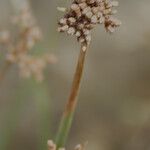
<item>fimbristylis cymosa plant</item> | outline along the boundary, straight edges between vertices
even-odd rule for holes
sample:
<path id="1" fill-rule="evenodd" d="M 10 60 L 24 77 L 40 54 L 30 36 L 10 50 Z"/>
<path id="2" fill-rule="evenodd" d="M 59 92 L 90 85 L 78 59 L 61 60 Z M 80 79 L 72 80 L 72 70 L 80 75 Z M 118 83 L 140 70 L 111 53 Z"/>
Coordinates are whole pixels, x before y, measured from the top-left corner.
<path id="1" fill-rule="evenodd" d="M 64 17 L 60 19 L 58 25 L 59 25 L 58 30 L 60 32 L 65 32 L 69 35 L 74 35 L 81 44 L 81 47 L 78 59 L 77 67 L 76 68 L 70 93 L 65 109 L 63 115 L 57 135 L 55 142 L 57 144 L 50 150 L 60 149 L 64 147 L 65 145 L 72 122 L 77 103 L 80 84 L 84 66 L 85 58 L 88 49 L 91 41 L 91 30 L 98 24 L 104 25 L 105 30 L 110 33 L 114 32 L 115 28 L 121 25 L 120 21 L 112 17 L 116 12 L 117 11 L 112 8 L 119 5 L 117 1 L 105 0 L 73 0 L 73 1 L 69 9 L 58 8 L 60 9 L 58 10 L 64 10 L 65 12 Z M 83 148 L 81 147 L 80 146 L 80 150 Z"/>

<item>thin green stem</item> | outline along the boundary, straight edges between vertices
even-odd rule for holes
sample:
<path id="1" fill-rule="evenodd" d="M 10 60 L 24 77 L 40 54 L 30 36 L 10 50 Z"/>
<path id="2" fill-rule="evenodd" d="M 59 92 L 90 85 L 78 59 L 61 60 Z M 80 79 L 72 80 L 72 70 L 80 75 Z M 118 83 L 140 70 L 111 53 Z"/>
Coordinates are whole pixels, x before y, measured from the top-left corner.
<path id="1" fill-rule="evenodd" d="M 74 114 L 75 108 L 76 110 L 77 99 L 81 82 L 81 79 L 83 72 L 84 65 L 87 48 L 87 45 L 82 45 L 80 51 L 79 58 L 78 56 L 78 61 L 76 69 L 74 76 L 72 85 L 70 95 L 65 108 L 61 122 L 59 128 L 56 138 L 56 141 L 57 149 L 63 147 L 64 147 L 65 144 L 71 127 Z"/>

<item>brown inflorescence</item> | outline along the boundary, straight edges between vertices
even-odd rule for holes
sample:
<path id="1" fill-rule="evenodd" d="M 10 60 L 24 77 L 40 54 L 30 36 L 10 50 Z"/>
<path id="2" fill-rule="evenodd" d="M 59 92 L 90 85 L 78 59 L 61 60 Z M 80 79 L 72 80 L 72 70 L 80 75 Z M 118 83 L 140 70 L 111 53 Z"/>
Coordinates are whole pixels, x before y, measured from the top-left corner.
<path id="1" fill-rule="evenodd" d="M 74 0 L 71 5 L 69 9 L 66 12 L 63 18 L 60 19 L 58 25 L 59 23 L 58 31 L 61 32 L 67 32 L 67 34 L 71 35 L 75 35 L 80 43 L 85 43 L 83 44 L 89 45 L 91 41 L 91 30 L 98 24 L 103 24 L 106 30 L 107 31 L 111 33 L 114 32 L 115 28 L 121 25 L 121 22 L 118 20 L 112 17 L 117 11 L 113 9 L 114 7 L 118 6 L 118 2 L 117 1 L 105 0 Z M 62 10 L 62 8 L 60 9 L 59 7 L 59 10 Z"/>

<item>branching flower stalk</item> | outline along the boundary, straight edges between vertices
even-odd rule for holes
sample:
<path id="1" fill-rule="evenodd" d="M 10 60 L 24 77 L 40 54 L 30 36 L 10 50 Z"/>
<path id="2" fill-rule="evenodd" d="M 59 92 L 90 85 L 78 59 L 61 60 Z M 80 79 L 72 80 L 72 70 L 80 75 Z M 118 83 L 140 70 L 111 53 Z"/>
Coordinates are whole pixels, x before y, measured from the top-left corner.
<path id="1" fill-rule="evenodd" d="M 76 107 L 81 79 L 83 71 L 86 53 L 91 41 L 91 30 L 98 24 L 102 24 L 106 30 L 107 32 L 111 33 L 115 31 L 115 28 L 121 25 L 121 22 L 115 18 L 111 17 L 117 12 L 113 8 L 119 5 L 117 1 L 107 0 L 73 0 L 73 1 L 69 9 L 64 9 L 59 7 L 58 10 L 62 11 L 66 11 L 64 17 L 59 20 L 58 25 L 59 25 L 58 30 L 60 32 L 65 32 L 69 35 L 74 35 L 77 39 L 77 41 L 81 43 L 81 48 L 75 73 L 69 98 L 66 105 L 60 125 L 56 139 L 56 146 L 57 150 L 58 150 L 64 147 L 66 142 L 67 137 L 72 123 L 73 117 Z"/>

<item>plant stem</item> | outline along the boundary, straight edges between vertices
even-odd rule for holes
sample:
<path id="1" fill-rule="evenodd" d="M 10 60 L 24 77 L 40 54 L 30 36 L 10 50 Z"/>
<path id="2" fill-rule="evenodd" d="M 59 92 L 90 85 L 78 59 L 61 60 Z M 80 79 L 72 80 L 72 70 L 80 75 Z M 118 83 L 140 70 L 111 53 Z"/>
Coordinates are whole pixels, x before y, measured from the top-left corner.
<path id="1" fill-rule="evenodd" d="M 82 45 L 80 51 L 78 58 L 78 62 L 76 67 L 76 71 L 75 72 L 71 89 L 69 97 L 66 105 L 65 108 L 62 119 L 60 123 L 59 129 L 56 137 L 56 141 L 57 149 L 63 147 L 64 147 L 65 144 L 70 130 L 74 114 L 75 108 L 76 108 L 77 100 L 79 99 L 77 99 L 79 91 L 81 80 L 81 79 L 83 72 L 84 65 L 87 48 L 87 45 Z"/>

